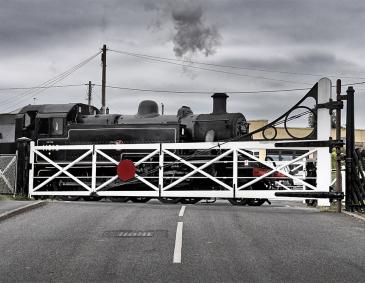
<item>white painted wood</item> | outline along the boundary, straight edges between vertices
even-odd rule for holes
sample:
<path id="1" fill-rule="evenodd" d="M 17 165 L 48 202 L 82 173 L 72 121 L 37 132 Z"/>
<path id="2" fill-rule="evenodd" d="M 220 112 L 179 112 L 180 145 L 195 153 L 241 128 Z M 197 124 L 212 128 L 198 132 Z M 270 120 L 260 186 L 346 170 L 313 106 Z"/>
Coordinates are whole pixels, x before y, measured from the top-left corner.
<path id="1" fill-rule="evenodd" d="M 331 180 L 331 155 L 328 148 L 319 148 L 317 152 L 317 186 L 318 190 L 323 191 L 329 191 Z M 331 118 L 328 109 L 320 108 L 317 113 L 317 140 L 328 140 L 331 134 Z M 327 103 L 330 99 L 332 95 L 332 85 L 331 81 L 327 78 L 322 78 L 318 83 L 318 104 Z M 330 204 L 329 199 L 318 199 L 318 206 L 329 206 Z"/>

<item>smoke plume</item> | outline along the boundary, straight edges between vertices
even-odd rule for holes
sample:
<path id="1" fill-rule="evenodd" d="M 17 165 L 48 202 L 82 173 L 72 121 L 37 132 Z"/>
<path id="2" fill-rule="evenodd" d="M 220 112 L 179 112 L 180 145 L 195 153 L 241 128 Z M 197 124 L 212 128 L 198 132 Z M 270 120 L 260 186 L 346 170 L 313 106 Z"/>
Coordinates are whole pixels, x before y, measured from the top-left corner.
<path id="1" fill-rule="evenodd" d="M 176 32 L 173 37 L 174 49 L 175 54 L 177 57 L 181 57 L 185 55 L 193 54 L 199 51 L 203 53 L 206 56 L 214 54 L 216 47 L 220 45 L 221 36 L 215 26 L 206 26 L 203 22 L 203 11 L 202 6 L 186 2 L 182 5 L 174 5 L 172 8 L 171 15 Z"/>

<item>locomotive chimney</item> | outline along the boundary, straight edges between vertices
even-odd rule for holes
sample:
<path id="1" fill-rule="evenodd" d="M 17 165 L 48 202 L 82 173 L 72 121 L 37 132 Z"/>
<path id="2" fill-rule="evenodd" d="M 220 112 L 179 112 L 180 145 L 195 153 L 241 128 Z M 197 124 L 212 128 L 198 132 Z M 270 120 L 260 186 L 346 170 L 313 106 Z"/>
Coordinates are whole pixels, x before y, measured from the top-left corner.
<path id="1" fill-rule="evenodd" d="M 213 99 L 213 113 L 211 114 L 225 114 L 227 113 L 226 108 L 226 101 L 229 96 L 225 93 L 215 93 L 211 96 Z"/>

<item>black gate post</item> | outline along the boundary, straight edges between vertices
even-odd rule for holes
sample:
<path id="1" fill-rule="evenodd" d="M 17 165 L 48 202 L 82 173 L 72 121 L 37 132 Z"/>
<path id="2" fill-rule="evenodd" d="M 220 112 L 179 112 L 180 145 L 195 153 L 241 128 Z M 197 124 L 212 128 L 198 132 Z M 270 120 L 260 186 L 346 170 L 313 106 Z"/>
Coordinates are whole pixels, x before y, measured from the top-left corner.
<path id="1" fill-rule="evenodd" d="M 28 196 L 29 190 L 28 186 L 29 178 L 29 166 L 30 142 L 31 140 L 25 137 L 24 137 L 17 139 L 17 183 L 15 195 L 26 196 Z"/>
<path id="2" fill-rule="evenodd" d="M 346 189 L 345 193 L 346 197 L 345 204 L 345 209 L 352 212 L 353 194 L 353 178 L 352 174 L 353 168 L 353 159 L 355 143 L 355 139 L 354 134 L 355 130 L 354 121 L 354 90 L 352 86 L 349 86 L 347 90 L 347 102 L 346 125 Z"/>

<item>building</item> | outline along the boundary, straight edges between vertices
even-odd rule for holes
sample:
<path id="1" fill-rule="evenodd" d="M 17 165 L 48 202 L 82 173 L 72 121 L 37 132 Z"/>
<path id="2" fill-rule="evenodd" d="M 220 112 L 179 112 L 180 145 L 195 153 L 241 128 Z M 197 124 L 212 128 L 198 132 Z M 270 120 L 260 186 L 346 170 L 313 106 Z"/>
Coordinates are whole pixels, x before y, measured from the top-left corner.
<path id="1" fill-rule="evenodd" d="M 296 156 L 297 156 L 303 153 L 302 151 L 282 150 L 272 150 L 269 152 L 260 152 L 260 158 L 264 158 L 266 154 L 272 156 L 277 160 L 289 160 Z M 298 128 L 291 127 L 287 129 L 293 136 L 300 137 L 304 137 L 309 135 L 313 129 L 311 128 Z M 361 147 L 365 149 L 365 129 L 355 129 L 355 144 L 357 147 Z M 251 120 L 247 122 L 250 124 L 249 131 L 251 132 L 264 126 L 268 124 L 268 120 Z M 290 139 L 292 138 L 288 135 L 283 126 L 279 127 L 275 127 L 277 131 L 275 139 Z M 346 139 L 346 128 L 341 128 L 341 139 Z M 262 132 L 253 135 L 254 139 L 264 139 Z M 331 137 L 335 140 L 335 129 L 331 129 Z"/>

